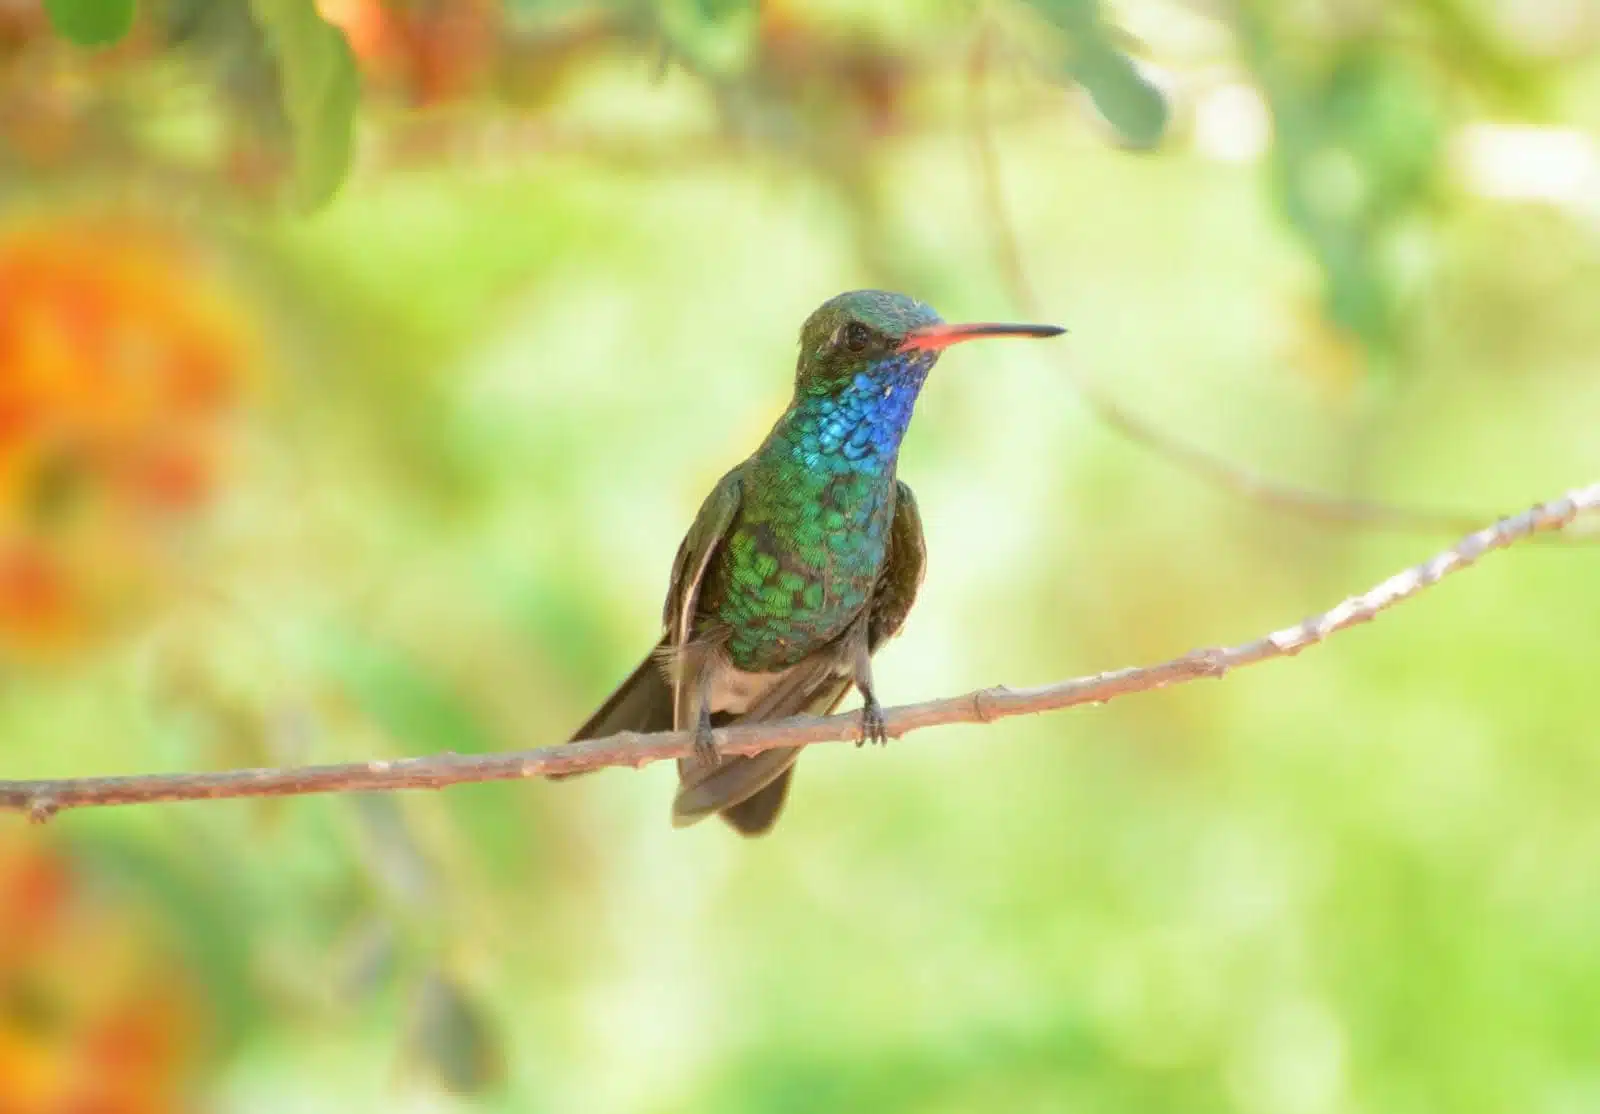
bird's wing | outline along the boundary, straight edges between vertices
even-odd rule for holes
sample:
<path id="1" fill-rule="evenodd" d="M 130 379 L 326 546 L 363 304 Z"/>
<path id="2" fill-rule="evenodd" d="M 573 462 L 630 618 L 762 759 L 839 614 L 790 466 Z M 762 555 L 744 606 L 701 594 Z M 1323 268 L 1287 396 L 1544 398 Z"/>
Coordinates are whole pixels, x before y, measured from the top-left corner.
<path id="1" fill-rule="evenodd" d="M 898 633 L 913 604 L 925 574 L 926 564 L 926 548 L 922 522 L 913 493 L 906 483 L 897 480 L 896 510 L 892 523 L 886 560 L 875 586 L 869 618 L 868 639 L 869 650 L 875 652 L 882 643 Z"/>
<path id="2" fill-rule="evenodd" d="M 680 657 L 685 647 L 694 641 L 693 627 L 699 595 L 707 572 L 741 506 L 744 464 L 726 473 L 704 501 L 682 542 L 675 558 L 663 614 L 664 640 L 659 652 L 665 659 L 662 664 L 668 666 L 673 694 L 674 726 L 684 728 L 685 690 L 692 680 Z"/>
<path id="3" fill-rule="evenodd" d="M 573 736 L 572 741 L 602 737 L 626 730 L 645 732 L 670 730 L 674 728 L 681 670 L 676 670 L 675 650 L 686 641 L 705 570 L 740 506 L 742 466 L 726 474 L 705 501 L 681 543 L 674 562 L 663 615 L 663 636 L 655 648 Z"/>
<path id="4" fill-rule="evenodd" d="M 785 799 L 798 748 L 780 748 L 749 756 L 728 758 L 712 768 L 680 763 L 680 788 L 674 803 L 674 823 L 684 826 L 716 810 L 743 835 L 759 834 L 772 826 Z M 920 515 L 911 489 L 900 481 L 885 563 L 876 583 L 866 617 L 869 652 L 898 633 L 913 603 L 925 571 L 926 550 Z M 742 715 L 728 718 L 722 722 L 756 722 L 777 720 L 800 714 L 826 715 L 835 710 L 852 688 L 848 639 L 859 636 L 858 627 L 788 672 Z"/>
<path id="5" fill-rule="evenodd" d="M 703 503 L 680 545 L 671 572 L 668 592 L 663 611 L 663 624 L 669 643 L 680 645 L 690 641 L 690 629 L 704 576 L 717 549 L 723 540 L 741 505 L 744 464 L 724 475 Z"/>

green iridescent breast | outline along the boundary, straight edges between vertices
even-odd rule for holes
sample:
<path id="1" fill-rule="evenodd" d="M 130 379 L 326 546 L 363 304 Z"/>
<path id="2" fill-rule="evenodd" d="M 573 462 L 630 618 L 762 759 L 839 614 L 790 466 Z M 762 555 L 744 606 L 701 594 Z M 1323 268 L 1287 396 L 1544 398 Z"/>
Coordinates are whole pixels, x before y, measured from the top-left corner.
<path id="1" fill-rule="evenodd" d="M 744 501 L 707 576 L 700 601 L 700 613 L 727 630 L 726 650 L 735 667 L 752 671 L 773 671 L 791 666 L 843 633 L 867 604 L 884 560 L 895 495 L 893 472 L 881 470 L 763 468 L 759 459 L 744 480 Z"/>

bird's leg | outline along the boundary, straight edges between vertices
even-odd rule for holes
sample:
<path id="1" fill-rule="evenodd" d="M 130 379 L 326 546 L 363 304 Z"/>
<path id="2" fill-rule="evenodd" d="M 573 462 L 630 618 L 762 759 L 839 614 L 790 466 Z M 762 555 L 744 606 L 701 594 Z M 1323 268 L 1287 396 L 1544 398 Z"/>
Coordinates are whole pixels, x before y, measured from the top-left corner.
<path id="1" fill-rule="evenodd" d="M 858 747 L 868 742 L 885 745 L 888 740 L 883 710 L 877 699 L 871 673 L 871 657 L 865 623 L 861 625 L 861 631 L 854 641 L 853 680 L 863 699 L 861 714 L 862 734 L 857 743 Z"/>
<path id="2" fill-rule="evenodd" d="M 720 761 L 714 739 L 711 715 L 711 695 L 714 677 L 714 663 L 710 661 L 701 662 L 694 684 L 695 724 L 694 755 L 697 761 L 708 768 L 716 766 Z"/>
<path id="3" fill-rule="evenodd" d="M 720 760 L 716 747 L 709 706 L 703 703 L 701 706 L 695 729 L 694 750 L 695 758 L 705 766 L 716 766 Z"/>

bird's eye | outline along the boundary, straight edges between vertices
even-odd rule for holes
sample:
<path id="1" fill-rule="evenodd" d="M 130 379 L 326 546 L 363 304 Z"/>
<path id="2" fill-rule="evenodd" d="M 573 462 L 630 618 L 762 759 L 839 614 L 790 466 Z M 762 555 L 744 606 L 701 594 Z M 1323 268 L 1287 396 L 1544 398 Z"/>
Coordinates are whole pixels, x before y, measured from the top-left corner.
<path id="1" fill-rule="evenodd" d="M 841 335 L 842 343 L 847 350 L 857 353 L 864 351 L 870 345 L 872 338 L 872 332 L 868 327 L 859 322 L 850 322 L 844 328 Z"/>

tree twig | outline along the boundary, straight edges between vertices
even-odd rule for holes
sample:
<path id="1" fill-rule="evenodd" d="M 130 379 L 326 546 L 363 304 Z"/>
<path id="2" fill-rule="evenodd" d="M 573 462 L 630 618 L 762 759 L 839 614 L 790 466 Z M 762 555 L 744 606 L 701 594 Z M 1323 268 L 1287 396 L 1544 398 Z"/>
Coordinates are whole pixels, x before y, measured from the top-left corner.
<path id="1" fill-rule="evenodd" d="M 608 738 L 494 754 L 464 756 L 453 754 L 337 765 L 234 770 L 218 772 L 0 782 L 0 809 L 23 812 L 39 823 L 68 808 L 211 799 L 442 788 L 453 785 L 569 774 L 614 766 L 636 766 L 689 755 L 694 739 L 690 731 L 651 734 L 621 733 Z M 956 723 L 978 723 L 1090 704 L 1224 674 L 1232 669 L 1298 653 L 1336 632 L 1367 621 L 1493 551 L 1538 534 L 1561 530 L 1582 514 L 1600 508 L 1599 481 L 1467 535 L 1453 547 L 1322 613 L 1248 643 L 1202 649 L 1157 665 L 1117 670 L 1029 689 L 988 688 L 958 696 L 890 709 L 885 715 L 887 734 L 897 737 L 923 728 Z M 722 753 L 746 755 L 777 748 L 857 739 L 859 717 L 848 713 L 824 718 L 798 717 L 778 722 L 717 729 L 716 742 Z"/>
<path id="2" fill-rule="evenodd" d="M 1382 501 L 1341 496 L 1274 479 L 1176 437 L 1112 399 L 1076 367 L 1063 361 L 1079 397 L 1101 423 L 1209 484 L 1265 506 L 1324 521 L 1356 526 L 1448 534 L 1469 531 L 1486 516 L 1457 510 L 1401 505 Z M 987 30 L 980 28 L 968 62 L 968 108 L 975 165 L 997 267 L 1009 297 L 1025 318 L 1048 319 L 1028 273 L 1003 188 L 987 98 L 989 50 Z M 1581 542 L 1593 540 L 1586 535 L 1558 539 Z"/>

